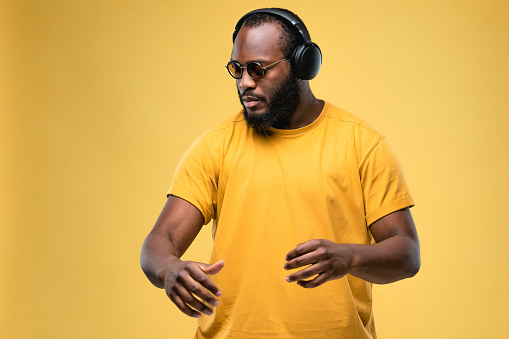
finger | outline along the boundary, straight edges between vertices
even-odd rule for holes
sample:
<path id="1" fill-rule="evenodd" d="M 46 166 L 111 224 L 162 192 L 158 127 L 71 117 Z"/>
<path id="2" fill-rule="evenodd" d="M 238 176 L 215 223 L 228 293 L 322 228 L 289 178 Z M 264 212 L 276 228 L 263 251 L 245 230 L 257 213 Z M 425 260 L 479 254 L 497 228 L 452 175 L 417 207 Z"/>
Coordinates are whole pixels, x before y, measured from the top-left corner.
<path id="1" fill-rule="evenodd" d="M 284 269 L 288 270 L 298 268 L 319 262 L 321 258 L 319 252 L 317 251 L 312 251 L 314 252 L 307 253 L 297 257 L 289 261 L 284 264 Z"/>
<path id="2" fill-rule="evenodd" d="M 201 313 L 193 309 L 187 305 L 177 293 L 175 289 L 172 287 L 171 291 L 166 290 L 166 292 L 171 301 L 185 314 L 192 317 L 199 318 L 201 317 Z"/>
<path id="3" fill-rule="evenodd" d="M 314 288 L 319 286 L 323 284 L 329 280 L 327 274 L 324 273 L 317 276 L 317 277 L 311 280 L 304 281 L 302 280 L 297 282 L 298 285 L 304 288 Z"/>
<path id="4" fill-rule="evenodd" d="M 318 274 L 320 274 L 324 272 L 324 267 L 322 264 L 318 263 L 287 276 L 285 279 L 287 282 L 291 282 L 298 281 L 310 278 Z"/>
<path id="5" fill-rule="evenodd" d="M 194 267 L 190 268 L 189 273 L 194 280 L 196 281 L 207 290 L 209 291 L 216 296 L 221 296 L 221 292 L 219 289 L 212 281 L 203 271 L 201 268 L 202 263 L 197 266 L 199 267 Z"/>
<path id="6" fill-rule="evenodd" d="M 218 306 L 218 301 L 211 293 L 218 295 L 219 290 L 211 280 L 197 267 L 195 269 L 190 269 L 189 275 L 179 277 L 179 282 L 191 293 L 195 295 L 209 304 L 213 306 Z"/>
<path id="7" fill-rule="evenodd" d="M 197 299 L 189 289 L 183 284 L 177 283 L 173 288 L 175 292 L 182 300 L 186 304 L 190 307 L 197 311 L 208 315 L 212 314 L 212 309 L 203 302 Z"/>
<path id="8" fill-rule="evenodd" d="M 199 264 L 199 265 L 203 272 L 208 275 L 213 275 L 218 273 L 224 266 L 224 262 L 225 261 L 221 260 L 211 265 Z"/>
<path id="9" fill-rule="evenodd" d="M 306 253 L 310 252 L 314 250 L 319 246 L 319 242 L 317 240 L 313 239 L 303 243 L 299 244 L 291 251 L 286 255 L 285 259 L 288 261 L 293 259 Z"/>

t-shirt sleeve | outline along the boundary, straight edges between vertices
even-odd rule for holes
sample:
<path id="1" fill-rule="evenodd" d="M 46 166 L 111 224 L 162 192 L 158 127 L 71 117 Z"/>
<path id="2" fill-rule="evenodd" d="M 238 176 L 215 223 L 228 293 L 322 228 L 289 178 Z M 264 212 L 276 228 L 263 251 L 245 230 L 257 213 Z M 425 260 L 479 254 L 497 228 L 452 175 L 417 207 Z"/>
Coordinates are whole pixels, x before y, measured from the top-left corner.
<path id="1" fill-rule="evenodd" d="M 205 224 L 209 223 L 211 219 L 215 217 L 215 203 L 217 195 L 217 182 L 218 174 L 208 146 L 201 136 L 192 145 L 184 155 L 180 161 L 175 171 L 171 185 L 169 189 L 168 194 L 184 199 L 199 209 L 203 216 Z"/>
<path id="2" fill-rule="evenodd" d="M 409 190 L 400 165 L 395 155 L 387 143 L 386 139 L 382 137 L 374 146 L 367 155 L 360 168 L 362 190 L 363 190 L 367 224 L 370 225 L 377 220 L 391 213 L 404 208 L 413 206 L 414 202 Z"/>

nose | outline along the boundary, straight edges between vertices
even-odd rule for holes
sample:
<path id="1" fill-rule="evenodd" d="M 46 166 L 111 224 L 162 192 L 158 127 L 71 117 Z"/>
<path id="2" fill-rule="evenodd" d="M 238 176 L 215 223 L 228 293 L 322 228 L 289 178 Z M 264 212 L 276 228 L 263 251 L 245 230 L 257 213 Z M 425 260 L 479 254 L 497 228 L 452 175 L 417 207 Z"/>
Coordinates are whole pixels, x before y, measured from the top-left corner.
<path id="1" fill-rule="evenodd" d="M 245 90 L 247 89 L 251 89 L 256 87 L 256 82 L 248 73 L 247 69 L 243 68 L 242 78 L 238 80 L 238 86 L 243 89 Z"/>

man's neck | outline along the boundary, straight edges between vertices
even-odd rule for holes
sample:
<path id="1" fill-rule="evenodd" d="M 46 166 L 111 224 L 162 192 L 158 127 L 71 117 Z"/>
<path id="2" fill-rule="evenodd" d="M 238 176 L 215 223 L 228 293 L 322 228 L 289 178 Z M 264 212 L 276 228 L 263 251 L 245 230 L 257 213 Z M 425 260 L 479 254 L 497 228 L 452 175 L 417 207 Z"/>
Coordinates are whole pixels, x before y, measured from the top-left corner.
<path id="1" fill-rule="evenodd" d="M 320 114 L 324 106 L 324 102 L 316 98 L 308 87 L 308 88 L 301 91 L 300 100 L 298 105 L 294 113 L 287 119 L 278 122 L 272 127 L 279 129 L 295 129 L 307 126 L 316 120 Z"/>

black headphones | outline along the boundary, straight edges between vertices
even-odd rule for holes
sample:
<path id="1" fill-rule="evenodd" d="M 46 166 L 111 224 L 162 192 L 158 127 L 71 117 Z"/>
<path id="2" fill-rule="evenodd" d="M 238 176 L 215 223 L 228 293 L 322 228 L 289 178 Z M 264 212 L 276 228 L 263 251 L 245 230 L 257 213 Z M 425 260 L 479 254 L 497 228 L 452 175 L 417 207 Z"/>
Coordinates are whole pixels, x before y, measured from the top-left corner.
<path id="1" fill-rule="evenodd" d="M 252 11 L 244 15 L 237 23 L 233 35 L 233 42 L 247 17 L 248 17 L 256 13 L 265 13 L 275 15 L 286 20 L 289 23 L 298 30 L 298 31 L 306 43 L 297 46 L 293 52 L 291 60 L 293 66 L 297 73 L 297 78 L 304 80 L 311 80 L 318 74 L 322 61 L 322 56 L 321 51 L 317 44 L 312 43 L 308 32 L 303 24 L 298 18 L 291 14 L 281 10 L 273 8 L 265 8 Z"/>

